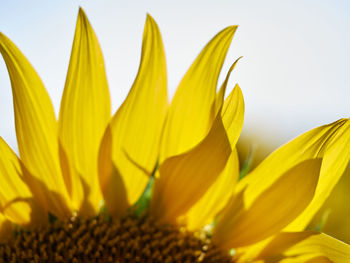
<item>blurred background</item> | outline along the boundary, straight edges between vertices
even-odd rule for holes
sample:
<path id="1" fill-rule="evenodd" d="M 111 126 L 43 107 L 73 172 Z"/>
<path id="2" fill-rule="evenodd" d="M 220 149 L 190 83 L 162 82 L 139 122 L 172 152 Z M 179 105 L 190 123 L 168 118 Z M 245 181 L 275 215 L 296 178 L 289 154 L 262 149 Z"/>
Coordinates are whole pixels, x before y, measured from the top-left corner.
<path id="1" fill-rule="evenodd" d="M 240 26 L 235 35 L 220 78 L 221 83 L 229 67 L 237 57 L 243 56 L 232 75 L 229 85 L 231 89 L 237 81 L 243 90 L 246 106 L 244 130 L 238 146 L 241 153 L 241 163 L 245 163 L 249 152 L 253 149 L 251 168 L 275 148 L 311 128 L 334 121 L 343 117 L 349 117 L 350 81 L 350 2 L 346 0 L 272 1 L 199 0 L 157 1 L 116 1 L 110 0 L 88 1 L 51 1 L 1 0 L 0 17 L 0 31 L 12 39 L 36 68 L 47 88 L 57 114 L 64 85 L 69 59 L 78 9 L 81 5 L 86 12 L 96 32 L 103 50 L 114 112 L 125 98 L 137 71 L 139 62 L 143 27 L 147 11 L 155 18 L 161 30 L 167 57 L 169 92 L 171 97 L 183 75 L 203 46 L 220 30 L 229 25 L 236 24 Z M 350 208 L 346 205 L 350 200 L 350 176 L 348 172 L 329 199 L 311 227 L 317 227 L 320 221 L 325 221 L 323 229 L 350 243 Z M 13 149 L 17 149 L 14 124 L 10 82 L 4 62 L 0 58 L 0 134 L 10 145 Z"/>

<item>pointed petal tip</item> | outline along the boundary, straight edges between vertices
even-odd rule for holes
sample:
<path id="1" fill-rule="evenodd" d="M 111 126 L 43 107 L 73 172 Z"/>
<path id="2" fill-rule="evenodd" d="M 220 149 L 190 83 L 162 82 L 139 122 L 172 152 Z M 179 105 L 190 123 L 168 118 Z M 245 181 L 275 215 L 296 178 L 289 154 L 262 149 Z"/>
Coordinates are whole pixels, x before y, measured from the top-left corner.
<path id="1" fill-rule="evenodd" d="M 238 83 L 236 84 L 235 85 L 234 90 L 235 90 L 241 94 L 242 94 L 243 97 L 243 93 L 242 90 L 239 85 Z"/>
<path id="2" fill-rule="evenodd" d="M 80 19 L 87 20 L 87 16 L 84 10 L 81 6 L 79 6 L 78 19 Z"/>
<path id="3" fill-rule="evenodd" d="M 79 14 L 85 14 L 85 13 L 84 9 L 80 6 L 79 7 Z"/>
<path id="4" fill-rule="evenodd" d="M 225 29 L 231 30 L 229 31 L 235 32 L 239 26 L 237 25 L 232 25 L 230 26 L 229 26 Z"/>
<path id="5" fill-rule="evenodd" d="M 155 23 L 155 22 L 154 18 L 150 15 L 151 14 L 147 12 L 146 15 L 146 23 L 150 23 L 149 22 Z"/>

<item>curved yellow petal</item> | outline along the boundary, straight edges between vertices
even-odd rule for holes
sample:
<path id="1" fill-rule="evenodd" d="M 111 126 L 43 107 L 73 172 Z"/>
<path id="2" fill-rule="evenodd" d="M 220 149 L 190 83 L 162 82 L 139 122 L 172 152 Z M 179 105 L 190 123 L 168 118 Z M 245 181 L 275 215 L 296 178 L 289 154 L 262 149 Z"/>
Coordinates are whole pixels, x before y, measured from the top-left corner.
<path id="1" fill-rule="evenodd" d="M 211 129 L 205 139 L 194 148 L 183 154 L 171 157 L 163 162 L 159 168 L 159 176 L 155 180 L 150 209 L 150 215 L 161 221 L 174 223 L 178 217 L 184 215 L 206 192 L 217 179 L 224 168 L 232 151 L 219 113 Z"/>
<path id="2" fill-rule="evenodd" d="M 231 74 L 233 70 L 237 64 L 238 62 L 242 57 L 239 57 L 231 66 L 228 72 L 224 81 L 216 95 L 215 107 L 215 111 L 216 115 L 217 113 L 222 106 L 224 101 L 225 94 L 228 82 Z"/>
<path id="3" fill-rule="evenodd" d="M 286 231 L 299 231 L 305 229 L 313 217 L 321 207 L 339 180 L 348 165 L 350 158 L 350 120 L 343 120 L 343 125 L 337 128 L 332 137 L 321 150 L 321 154 L 323 158 L 319 181 L 314 198 L 310 204 L 301 215 L 298 216 L 286 229 Z"/>
<path id="4" fill-rule="evenodd" d="M 350 133 L 349 129 L 350 121 L 347 119 L 342 119 L 333 123 L 316 128 L 305 133 L 278 149 L 269 156 L 249 174 L 238 183 L 237 192 L 241 191 L 243 188 L 247 188 L 245 192 L 245 201 L 248 205 L 263 191 L 284 174 L 284 172 L 299 163 L 307 159 L 318 158 L 322 158 L 322 163 L 319 180 L 314 198 L 305 212 L 300 215 L 300 219 L 297 218 L 297 223 L 292 223 L 290 231 L 301 230 L 306 226 L 313 215 L 325 200 L 336 183 L 339 179 L 347 164 L 350 156 L 349 147 Z"/>
<path id="5" fill-rule="evenodd" d="M 32 177 L 32 181 L 44 186 L 40 188 L 47 193 L 45 199 L 40 201 L 46 204 L 46 208 L 58 217 L 65 217 L 71 214 L 69 207 L 69 198 L 60 168 L 58 152 L 57 125 L 54 111 L 49 97 L 38 75 L 24 56 L 14 44 L 6 37 L 0 33 L 0 51 L 5 61 L 10 77 L 12 86 L 16 133 L 21 160 L 28 170 Z M 33 192 L 34 196 L 37 193 Z"/>
<path id="6" fill-rule="evenodd" d="M 187 227 L 192 230 L 199 229 L 209 223 L 212 222 L 217 213 L 223 208 L 233 193 L 239 174 L 239 165 L 237 153 L 235 146 L 243 126 L 244 108 L 244 102 L 242 93 L 238 85 L 237 85 L 225 101 L 223 107 L 221 114 L 223 123 L 231 145 L 232 151 L 231 155 L 227 163 L 225 168 L 217 179 L 200 200 L 194 205 L 191 208 L 182 219 L 187 222 Z M 227 85 L 228 76 L 223 85 L 223 87 Z M 228 74 L 229 75 L 235 64 L 234 64 Z"/>
<path id="7" fill-rule="evenodd" d="M 183 78 L 175 94 L 170 107 L 165 125 L 161 143 L 160 158 L 160 164 L 169 157 L 183 153 L 194 147 L 205 137 L 209 130 L 215 117 L 215 106 L 217 82 L 225 57 L 233 36 L 238 26 L 232 26 L 223 30 L 214 37 L 205 47 L 194 62 Z"/>
<path id="8" fill-rule="evenodd" d="M 243 95 L 240 88 L 237 83 L 235 87 L 224 102 L 222 112 L 222 119 L 229 139 L 232 147 L 235 147 L 242 130 L 243 126 L 244 116 L 244 112 L 245 108 Z"/>
<path id="9" fill-rule="evenodd" d="M 69 66 L 63 95 L 61 104 L 59 120 L 59 134 L 63 149 L 66 151 L 70 165 L 74 167 L 71 171 L 75 171 L 71 174 L 71 180 L 82 180 L 82 186 L 71 189 L 76 192 L 71 194 L 76 209 L 80 209 L 84 201 L 90 204 L 80 213 L 90 216 L 94 215 L 98 210 L 102 197 L 98 184 L 97 160 L 99 147 L 103 134 L 111 116 L 111 111 L 110 98 L 106 76 L 102 52 L 96 36 L 83 10 L 80 8 L 77 20 L 76 28 Z M 80 182 L 73 182 L 77 185 Z"/>
<path id="10" fill-rule="evenodd" d="M 224 169 L 216 180 L 202 197 L 202 198 L 193 205 L 185 215 L 183 220 L 186 221 L 187 229 L 192 230 L 197 230 L 202 228 L 206 225 L 210 223 L 214 222 L 215 217 L 224 207 L 233 193 L 235 185 L 238 180 L 239 172 L 239 164 L 237 152 L 234 147 Z"/>
<path id="11" fill-rule="evenodd" d="M 30 206 L 29 201 L 32 197 L 32 195 L 25 183 L 21 179 L 22 175 L 22 171 L 21 167 L 20 162 L 15 154 L 0 136 L 0 174 L 1 178 L 0 191 L 0 207 L 1 211 L 8 219 L 17 224 L 21 225 L 25 225 L 30 223 L 31 219 L 31 212 L 32 210 Z"/>
<path id="12" fill-rule="evenodd" d="M 257 259 L 262 259 L 266 262 L 280 262 L 287 263 L 296 262 L 305 262 L 309 263 L 314 262 L 328 262 L 345 263 L 350 262 L 350 245 L 346 244 L 327 235 L 322 233 L 310 231 L 306 231 L 302 232 L 288 232 L 277 235 L 262 252 L 258 255 Z"/>
<path id="13" fill-rule="evenodd" d="M 321 163 L 321 159 L 312 159 L 303 162 L 290 169 L 271 186 L 255 199 L 253 203 L 249 205 L 244 202 L 244 191 L 236 196 L 228 205 L 220 215 L 216 226 L 214 230 L 213 241 L 217 245 L 225 249 L 235 248 L 249 245 L 255 243 L 275 234 L 287 225 L 302 212 L 312 199 L 318 180 Z"/>
<path id="14" fill-rule="evenodd" d="M 277 150 L 268 157 L 254 170 L 246 177 L 238 183 L 237 192 L 243 189 L 250 185 L 254 185 L 254 191 L 250 191 L 248 201 L 252 199 L 281 176 L 279 169 L 283 170 L 295 163 L 302 161 L 306 158 L 315 156 L 324 157 L 322 163 L 319 180 L 314 197 L 306 209 L 288 226 L 283 231 L 298 231 L 303 230 L 317 210 L 327 198 L 332 189 L 339 179 L 349 159 L 348 143 L 349 141 L 349 127 L 350 123 L 349 119 L 341 119 L 335 122 L 313 129 L 298 137 Z M 268 244 L 269 240 L 265 240 L 244 249 L 244 256 L 242 262 L 251 259 L 256 255 Z M 332 159 L 335 170 L 330 169 L 329 157 L 325 157 L 329 151 L 330 156 L 334 155 Z"/>
<path id="15" fill-rule="evenodd" d="M 100 149 L 98 162 L 99 164 L 99 174 L 104 176 L 100 176 L 99 179 L 100 186 L 104 197 L 105 204 L 109 214 L 114 218 L 118 218 L 126 211 L 129 206 L 127 198 L 127 194 L 125 186 L 122 178 L 118 170 L 113 163 L 112 158 L 112 151 L 113 139 L 110 125 L 108 126 L 102 140 Z"/>
<path id="16" fill-rule="evenodd" d="M 113 138 L 113 162 L 122 175 L 123 181 L 128 193 L 128 201 L 131 205 L 138 199 L 144 190 L 151 175 L 156 165 L 159 153 L 159 142 L 168 104 L 167 99 L 167 81 L 165 55 L 161 36 L 157 25 L 151 16 L 147 15 L 143 38 L 141 60 L 138 74 L 126 99 L 114 116 L 111 122 L 111 130 Z"/>

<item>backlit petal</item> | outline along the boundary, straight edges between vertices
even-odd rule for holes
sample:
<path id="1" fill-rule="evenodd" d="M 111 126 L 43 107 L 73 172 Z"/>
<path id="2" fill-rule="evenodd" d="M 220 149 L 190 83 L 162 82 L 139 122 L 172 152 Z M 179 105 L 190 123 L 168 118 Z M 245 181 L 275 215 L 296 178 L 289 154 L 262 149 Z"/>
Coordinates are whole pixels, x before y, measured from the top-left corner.
<path id="1" fill-rule="evenodd" d="M 271 186 L 262 193 L 249 205 L 244 202 L 244 191 L 236 196 L 229 204 L 220 215 L 213 237 L 213 241 L 219 246 L 225 249 L 235 248 L 252 244 L 264 239 L 275 234 L 287 225 L 302 212 L 312 199 L 318 180 L 319 172 L 321 165 L 321 159 L 312 159 L 303 162 L 290 169 Z"/>
<path id="2" fill-rule="evenodd" d="M 350 246 L 325 234 L 311 231 L 306 231 L 304 232 L 288 232 L 277 235 L 261 253 L 258 257 L 258 259 L 262 259 L 266 262 L 284 262 L 282 263 L 301 262 L 313 263 L 320 262 L 328 262 L 345 263 L 350 262 Z"/>
<path id="3" fill-rule="evenodd" d="M 233 193 L 235 185 L 238 180 L 239 172 L 239 165 L 237 152 L 235 148 L 234 148 L 228 160 L 225 168 L 220 175 L 203 196 L 199 201 L 194 204 L 186 214 L 184 218 L 187 224 L 187 228 L 190 230 L 196 230 L 200 229 L 206 225 L 213 222 L 217 213 L 223 209 L 226 204 Z"/>
<path id="4" fill-rule="evenodd" d="M 54 111 L 49 97 L 38 75 L 24 56 L 14 44 L 6 37 L 0 33 L 0 51 L 5 61 L 10 77 L 12 86 L 16 133 L 20 156 L 23 163 L 32 177 L 32 182 L 42 186 L 40 191 L 45 191 L 45 199 L 40 201 L 46 203 L 45 207 L 58 217 L 70 216 L 69 203 L 69 198 L 60 168 L 58 152 L 57 125 Z M 28 186 L 32 189 L 32 184 Z M 38 194 L 33 191 L 34 195 Z"/>
<path id="5" fill-rule="evenodd" d="M 215 114 L 217 114 L 218 110 L 222 107 L 224 99 L 227 86 L 230 76 L 233 70 L 237 64 L 238 62 L 242 57 L 239 57 L 231 66 L 224 81 L 216 95 L 215 108 Z"/>
<path id="6" fill-rule="evenodd" d="M 106 207 L 110 215 L 115 218 L 119 218 L 126 210 L 129 207 L 127 199 L 127 194 L 126 189 L 119 171 L 117 169 L 113 163 L 112 158 L 112 150 L 113 140 L 110 126 L 108 126 L 105 133 L 101 143 L 101 147 L 99 153 L 99 174 L 103 174 L 104 176 L 100 176 L 100 185 L 104 198 Z"/>
<path id="7" fill-rule="evenodd" d="M 314 198 L 307 209 L 296 219 L 296 223 L 293 223 L 288 230 L 301 230 L 306 226 L 313 215 L 326 199 L 343 172 L 349 160 L 350 156 L 349 146 L 350 140 L 350 121 L 347 119 L 342 119 L 333 123 L 316 128 L 307 132 L 288 143 L 277 150 L 268 157 L 246 177 L 238 183 L 237 192 L 248 186 L 245 193 L 245 201 L 248 205 L 263 191 L 267 188 L 290 168 L 307 159 L 316 158 L 322 158 L 322 163 L 319 180 Z"/>
<path id="8" fill-rule="evenodd" d="M 19 159 L 2 138 L 0 136 L 0 174 L 1 178 L 0 191 L 0 207 L 1 211 L 8 219 L 17 224 L 24 225 L 29 224 L 31 220 L 30 215 L 32 211 L 29 201 L 32 197 L 32 196 L 28 188 L 21 178 L 22 176 L 22 171 Z"/>
<path id="9" fill-rule="evenodd" d="M 348 164 L 350 159 L 350 120 L 346 120 L 342 126 L 335 131 L 332 137 L 322 151 L 323 158 L 319 182 L 317 186 L 315 196 L 310 204 L 301 215 L 286 228 L 286 231 L 299 231 L 304 229 L 323 204 L 342 175 Z"/>
<path id="10" fill-rule="evenodd" d="M 209 130 L 215 117 L 215 106 L 217 82 L 225 57 L 233 36 L 238 26 L 232 26 L 223 30 L 214 37 L 205 47 L 194 62 L 183 78 L 174 96 L 168 114 L 161 143 L 160 164 L 168 157 L 180 154 L 192 148 L 200 142 L 205 137 Z"/>
<path id="11" fill-rule="evenodd" d="M 230 144 L 228 139 L 219 113 L 211 129 L 205 139 L 194 148 L 183 154 L 171 157 L 163 162 L 159 168 L 159 177 L 156 178 L 154 185 L 154 190 L 151 202 L 150 212 L 152 216 L 161 221 L 175 222 L 178 217 L 185 214 L 206 192 L 219 176 L 223 170 L 232 151 Z"/>
<path id="12" fill-rule="evenodd" d="M 99 147 L 103 134 L 111 116 L 111 111 L 110 98 L 105 71 L 104 62 L 101 49 L 96 36 L 83 10 L 81 8 L 79 12 L 69 66 L 63 95 L 61 104 L 59 120 L 59 134 L 62 144 L 63 150 L 67 153 L 68 159 L 72 167 L 71 181 L 81 180 L 82 187 L 76 187 L 72 189 L 71 196 L 75 205 L 78 210 L 84 201 L 88 203 L 81 213 L 85 215 L 94 215 L 98 209 L 102 198 L 100 190 L 98 186 L 97 163 L 97 159 Z M 76 185 L 80 182 L 73 182 L 71 183 Z"/>
<path id="13" fill-rule="evenodd" d="M 224 102 L 222 112 L 222 120 L 232 147 L 235 147 L 243 127 L 244 113 L 245 108 L 244 103 L 243 95 L 240 88 L 237 83 L 235 87 Z"/>
<path id="14" fill-rule="evenodd" d="M 167 81 L 165 55 L 161 36 L 157 25 L 151 16 L 147 15 L 143 38 L 141 60 L 138 74 L 126 99 L 114 116 L 112 120 L 111 125 L 113 140 L 113 162 L 122 175 L 123 181 L 128 194 L 128 201 L 131 205 L 138 199 L 144 190 L 151 175 L 156 165 L 159 152 L 159 142 L 168 104 L 167 99 Z"/>
<path id="15" fill-rule="evenodd" d="M 221 112 L 223 123 L 231 145 L 232 151 L 231 155 L 224 169 L 218 178 L 201 199 L 194 205 L 191 208 L 185 216 L 183 220 L 187 222 L 188 228 L 192 230 L 198 229 L 213 221 L 213 220 L 216 215 L 224 206 L 233 193 L 235 185 L 238 179 L 239 173 L 239 166 L 237 152 L 235 148 L 235 145 L 238 139 L 243 126 L 244 108 L 244 103 L 241 91 L 238 84 L 225 101 L 222 112 Z M 227 76 L 223 86 L 226 86 L 228 78 Z M 235 64 L 231 67 L 231 71 Z"/>

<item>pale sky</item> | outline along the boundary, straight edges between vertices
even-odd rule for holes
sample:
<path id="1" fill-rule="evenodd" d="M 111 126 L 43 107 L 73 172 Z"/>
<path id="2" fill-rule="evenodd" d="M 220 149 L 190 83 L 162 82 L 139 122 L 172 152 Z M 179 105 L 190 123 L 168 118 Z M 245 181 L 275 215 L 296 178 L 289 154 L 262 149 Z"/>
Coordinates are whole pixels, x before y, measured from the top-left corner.
<path id="1" fill-rule="evenodd" d="M 84 8 L 100 41 L 104 55 L 107 73 L 112 98 L 113 112 L 117 109 L 129 90 L 138 68 L 143 28 L 147 12 L 151 14 L 158 23 L 163 37 L 167 59 L 169 89 L 171 95 L 187 69 L 205 44 L 219 31 L 229 25 L 238 24 L 239 28 L 234 38 L 223 69 L 220 81 L 222 81 L 229 67 L 238 56 L 243 56 L 232 75 L 229 87 L 232 88 L 236 82 L 241 86 L 245 98 L 246 108 L 244 132 L 259 134 L 268 140 L 273 139 L 276 146 L 311 128 L 334 121 L 343 117 L 349 117 L 350 81 L 350 2 L 346 0 L 284 1 L 236 1 L 210 0 L 192 1 L 187 0 L 169 1 L 88 1 L 26 1 L 1 0 L 0 17 L 0 31 L 12 39 L 34 66 L 44 82 L 53 101 L 57 114 L 67 70 L 77 14 L 79 5 Z M 4 62 L 0 58 L 0 135 L 16 150 L 16 143 L 10 83 Z"/>

